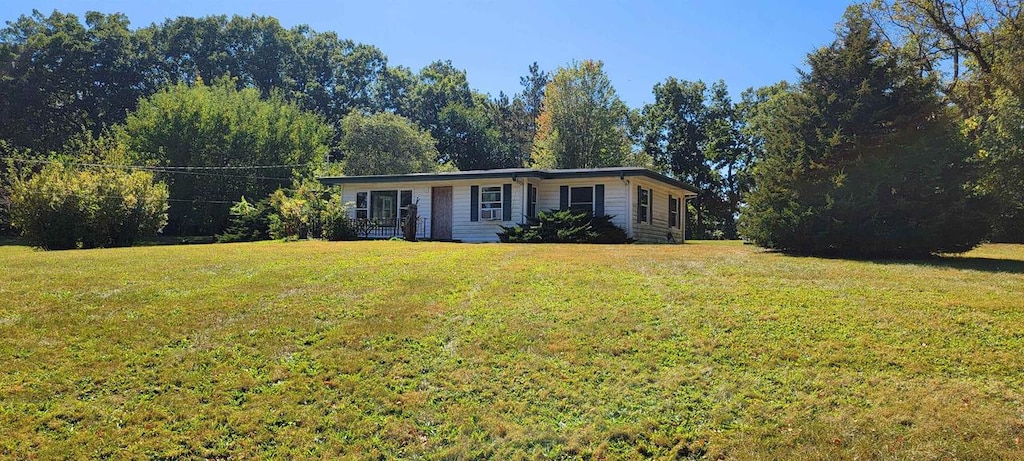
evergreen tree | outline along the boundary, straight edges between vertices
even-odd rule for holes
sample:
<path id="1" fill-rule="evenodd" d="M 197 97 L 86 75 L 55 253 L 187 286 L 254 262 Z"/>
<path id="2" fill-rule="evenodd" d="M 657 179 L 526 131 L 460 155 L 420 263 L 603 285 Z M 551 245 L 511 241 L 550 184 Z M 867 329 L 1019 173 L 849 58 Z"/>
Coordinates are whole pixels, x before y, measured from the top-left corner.
<path id="1" fill-rule="evenodd" d="M 755 169 L 756 187 L 747 197 L 741 233 L 761 246 L 800 253 L 863 257 L 919 257 L 938 252 L 963 252 L 977 245 L 986 232 L 980 207 L 964 188 L 969 172 L 965 165 L 969 152 L 938 93 L 935 79 L 927 78 L 892 54 L 882 53 L 883 42 L 860 7 L 849 8 L 836 42 L 809 55 L 810 72 L 802 72 L 799 89 L 778 102 L 777 112 L 767 124 L 764 157 Z"/>

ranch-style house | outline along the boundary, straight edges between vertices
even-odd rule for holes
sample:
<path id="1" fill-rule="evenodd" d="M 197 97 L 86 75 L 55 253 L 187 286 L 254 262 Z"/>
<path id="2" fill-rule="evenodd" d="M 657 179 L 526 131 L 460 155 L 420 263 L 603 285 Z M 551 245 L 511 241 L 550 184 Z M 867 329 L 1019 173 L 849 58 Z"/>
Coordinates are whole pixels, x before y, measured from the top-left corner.
<path id="1" fill-rule="evenodd" d="M 497 242 L 501 225 L 508 226 L 525 221 L 526 216 L 534 216 L 539 210 L 562 209 L 579 209 L 613 216 L 613 222 L 639 243 L 683 243 L 685 233 L 685 200 L 697 194 L 695 187 L 639 166 L 583 169 L 534 169 L 522 168 L 394 175 L 319 177 L 324 185 L 341 185 L 342 202 L 350 204 L 353 218 L 368 226 L 363 230 L 368 237 L 385 238 L 401 234 L 400 226 L 406 216 L 408 204 L 417 204 L 417 238 L 447 241 L 478 242 Z"/>

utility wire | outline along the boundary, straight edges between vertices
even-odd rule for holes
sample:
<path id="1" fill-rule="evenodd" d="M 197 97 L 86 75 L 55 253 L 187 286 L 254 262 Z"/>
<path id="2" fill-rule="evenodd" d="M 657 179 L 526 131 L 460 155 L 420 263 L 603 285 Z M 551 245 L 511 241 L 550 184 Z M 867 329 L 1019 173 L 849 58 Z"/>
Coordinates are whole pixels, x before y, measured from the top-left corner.
<path id="1" fill-rule="evenodd" d="M 61 164 L 86 167 L 100 168 L 123 169 L 159 173 L 214 177 L 244 179 L 287 181 L 291 181 L 293 178 L 259 176 L 241 175 L 229 175 L 196 171 L 182 170 L 183 168 L 192 169 L 206 169 L 210 170 L 219 169 L 229 169 L 238 170 L 244 168 L 273 168 L 296 167 L 306 166 L 310 164 L 294 165 L 268 165 L 248 167 L 174 167 L 152 166 L 100 164 L 75 162 L 64 162 L 52 160 L 28 159 L 23 159 L 8 157 L 1 158 L 23 163 L 48 164 Z"/>
<path id="2" fill-rule="evenodd" d="M 221 204 L 234 204 L 238 202 L 223 200 L 203 200 L 183 199 L 167 198 L 166 200 L 170 202 L 179 202 L 198 203 Z M 122 199 L 125 197 L 119 196 L 99 196 L 99 198 L 114 199 Z"/>
<path id="3" fill-rule="evenodd" d="M 258 169 L 302 168 L 309 167 L 314 163 L 294 164 L 262 165 L 236 166 L 168 166 L 156 165 L 152 166 L 146 165 L 122 165 L 93 163 L 73 162 L 64 162 L 56 160 L 36 159 L 26 159 L 14 157 L 0 157 L 0 159 L 9 160 L 25 163 L 59 163 L 68 165 L 94 167 L 142 169 L 183 170 L 235 170 Z"/>

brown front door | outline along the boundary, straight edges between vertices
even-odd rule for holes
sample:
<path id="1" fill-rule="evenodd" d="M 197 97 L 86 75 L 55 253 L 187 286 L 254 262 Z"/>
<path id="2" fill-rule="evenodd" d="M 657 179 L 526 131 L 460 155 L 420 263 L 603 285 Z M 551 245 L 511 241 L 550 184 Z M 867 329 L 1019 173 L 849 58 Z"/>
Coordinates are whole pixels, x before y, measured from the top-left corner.
<path id="1" fill-rule="evenodd" d="M 435 240 L 452 240 L 452 186 L 446 186 L 444 187 L 432 187 L 431 204 L 431 238 Z"/>

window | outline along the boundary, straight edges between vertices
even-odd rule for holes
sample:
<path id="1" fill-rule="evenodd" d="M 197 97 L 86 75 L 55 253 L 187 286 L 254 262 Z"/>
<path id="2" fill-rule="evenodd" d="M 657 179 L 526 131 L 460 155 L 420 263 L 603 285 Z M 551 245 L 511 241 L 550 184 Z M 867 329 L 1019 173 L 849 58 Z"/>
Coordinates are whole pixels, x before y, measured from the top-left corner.
<path id="1" fill-rule="evenodd" d="M 651 195 L 652 190 L 643 188 L 638 185 L 637 208 L 637 223 L 651 223 L 652 214 L 650 209 Z"/>
<path id="2" fill-rule="evenodd" d="M 356 219 L 371 219 L 382 225 L 395 225 L 407 216 L 408 211 L 406 207 L 411 204 L 413 199 L 411 190 L 379 190 L 381 191 L 357 192 L 356 201 Z"/>
<path id="3" fill-rule="evenodd" d="M 370 194 L 370 216 L 374 221 L 384 225 L 394 225 L 398 217 L 398 190 L 387 190 L 385 191 L 372 191 Z"/>
<path id="4" fill-rule="evenodd" d="M 594 189 L 591 185 L 584 187 L 571 187 L 569 197 L 569 208 L 573 210 L 583 211 L 593 213 L 594 209 Z"/>
<path id="5" fill-rule="evenodd" d="M 357 192 L 356 197 L 355 211 L 356 215 L 356 219 L 369 219 L 368 208 L 368 196 L 369 192 L 362 191 L 364 192 Z"/>
<path id="6" fill-rule="evenodd" d="M 480 188 L 480 220 L 502 220 L 502 186 L 489 186 Z"/>
<path id="7" fill-rule="evenodd" d="M 527 213 L 528 217 L 535 217 L 537 209 L 537 188 L 533 185 L 528 183 L 528 208 Z"/>
<path id="8" fill-rule="evenodd" d="M 669 227 L 679 227 L 679 207 L 681 200 L 675 197 L 669 196 Z"/>

